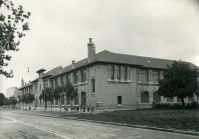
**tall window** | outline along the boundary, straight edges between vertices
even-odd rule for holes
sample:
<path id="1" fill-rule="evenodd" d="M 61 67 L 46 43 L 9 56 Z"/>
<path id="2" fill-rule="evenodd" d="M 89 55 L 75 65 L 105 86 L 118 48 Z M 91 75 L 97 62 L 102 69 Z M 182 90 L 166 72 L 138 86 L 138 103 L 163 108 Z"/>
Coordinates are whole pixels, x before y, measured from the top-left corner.
<path id="1" fill-rule="evenodd" d="M 167 97 L 167 102 L 173 102 L 174 101 L 173 97 Z"/>
<path id="2" fill-rule="evenodd" d="M 142 68 L 139 72 L 139 81 L 143 83 L 149 82 L 148 81 L 148 74 L 147 70 L 143 69 Z"/>
<path id="3" fill-rule="evenodd" d="M 141 103 L 149 103 L 149 93 L 147 91 L 143 91 L 142 93 L 141 91 Z"/>
<path id="4" fill-rule="evenodd" d="M 126 67 L 124 67 L 124 80 L 127 81 L 128 79 L 128 68 Z"/>
<path id="5" fill-rule="evenodd" d="M 61 98 L 61 105 L 64 105 L 64 99 L 65 99 L 63 95 Z"/>
<path id="6" fill-rule="evenodd" d="M 78 94 L 77 94 L 74 99 L 74 104 L 77 105 L 78 105 Z"/>
<path id="7" fill-rule="evenodd" d="M 94 93 L 95 91 L 95 79 L 92 79 L 91 82 L 91 92 Z"/>
<path id="8" fill-rule="evenodd" d="M 121 78 L 121 67 L 119 65 L 117 68 L 117 80 L 120 80 Z"/>
<path id="9" fill-rule="evenodd" d="M 117 104 L 120 105 L 122 104 L 122 96 L 117 96 Z"/>
<path id="10" fill-rule="evenodd" d="M 66 78 L 66 83 L 67 85 L 70 81 L 71 83 L 70 78 L 70 77 L 67 73 Z"/>
<path id="11" fill-rule="evenodd" d="M 81 70 L 81 82 L 86 82 L 86 70 L 84 69 L 85 70 Z"/>
<path id="12" fill-rule="evenodd" d="M 58 81 L 56 77 L 55 80 L 55 88 L 58 87 Z"/>
<path id="13" fill-rule="evenodd" d="M 74 74 L 74 84 L 77 84 L 78 82 L 78 73 L 76 71 Z"/>
<path id="14" fill-rule="evenodd" d="M 114 66 L 111 66 L 110 69 L 110 76 L 111 80 L 114 80 L 115 73 L 114 70 Z"/>
<path id="15" fill-rule="evenodd" d="M 67 98 L 67 105 L 70 105 L 70 100 L 71 99 Z"/>
<path id="16" fill-rule="evenodd" d="M 161 97 L 156 90 L 153 94 L 153 101 L 157 103 L 160 103 L 161 101 Z"/>
<path id="17" fill-rule="evenodd" d="M 153 71 L 152 74 L 153 79 L 153 83 L 158 83 L 159 79 L 159 72 L 157 71 Z"/>
<path id="18" fill-rule="evenodd" d="M 61 86 L 64 86 L 64 76 L 59 77 L 61 78 Z"/>
<path id="19" fill-rule="evenodd" d="M 50 82 L 51 88 L 54 88 L 53 79 L 51 79 Z"/>

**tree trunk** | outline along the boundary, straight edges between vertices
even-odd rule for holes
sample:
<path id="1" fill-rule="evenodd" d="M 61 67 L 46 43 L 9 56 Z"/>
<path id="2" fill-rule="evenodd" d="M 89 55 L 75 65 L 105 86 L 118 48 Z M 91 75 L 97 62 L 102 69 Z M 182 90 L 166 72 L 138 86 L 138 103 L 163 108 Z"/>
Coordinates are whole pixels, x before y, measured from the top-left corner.
<path id="1" fill-rule="evenodd" d="M 71 107 L 71 114 L 72 112 L 72 103 L 73 101 L 71 99 L 70 109 Z"/>
<path id="2" fill-rule="evenodd" d="M 52 110 L 52 100 L 51 103 L 50 101 L 51 105 L 50 108 L 51 106 L 51 112 Z"/>
<path id="3" fill-rule="evenodd" d="M 185 104 L 183 96 L 182 98 L 181 96 L 182 108 L 184 108 Z"/>
<path id="4" fill-rule="evenodd" d="M 61 99 L 59 99 L 60 109 L 60 113 L 61 111 Z"/>

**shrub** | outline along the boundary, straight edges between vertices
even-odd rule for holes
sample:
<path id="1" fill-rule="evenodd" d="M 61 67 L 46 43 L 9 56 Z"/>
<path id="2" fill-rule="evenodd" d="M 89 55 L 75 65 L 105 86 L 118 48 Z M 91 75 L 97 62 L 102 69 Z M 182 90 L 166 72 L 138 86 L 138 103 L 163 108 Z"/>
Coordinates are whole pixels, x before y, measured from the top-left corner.
<path id="1" fill-rule="evenodd" d="M 171 104 L 167 103 L 160 103 L 158 104 L 153 104 L 153 108 L 156 109 L 182 109 L 183 108 L 181 104 L 177 103 L 172 104 L 174 103 Z M 186 103 L 188 104 L 184 106 L 184 109 L 197 109 L 199 107 L 199 103 L 198 105 L 197 102 L 194 102 L 190 103 Z"/>

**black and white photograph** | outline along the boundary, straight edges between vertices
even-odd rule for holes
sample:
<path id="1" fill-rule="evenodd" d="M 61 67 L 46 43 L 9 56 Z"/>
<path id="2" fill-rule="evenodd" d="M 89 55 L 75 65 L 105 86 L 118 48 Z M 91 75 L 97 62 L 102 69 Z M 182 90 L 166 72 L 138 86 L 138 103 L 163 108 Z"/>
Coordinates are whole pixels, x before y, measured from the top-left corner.
<path id="1" fill-rule="evenodd" d="M 199 0 L 56 0 L 0 0 L 0 139 L 199 139 Z"/>

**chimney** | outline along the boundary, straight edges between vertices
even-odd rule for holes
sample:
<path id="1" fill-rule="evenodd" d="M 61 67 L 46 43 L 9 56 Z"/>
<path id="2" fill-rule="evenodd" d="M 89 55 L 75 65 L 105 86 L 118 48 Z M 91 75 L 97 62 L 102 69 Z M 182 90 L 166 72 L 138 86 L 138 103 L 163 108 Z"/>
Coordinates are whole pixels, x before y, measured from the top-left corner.
<path id="1" fill-rule="evenodd" d="M 75 67 L 75 60 L 72 60 L 72 69 L 76 68 Z"/>
<path id="2" fill-rule="evenodd" d="M 21 83 L 21 87 L 24 87 L 24 81 L 22 77 Z"/>
<path id="3" fill-rule="evenodd" d="M 89 42 L 87 43 L 88 49 L 88 62 L 92 61 L 95 57 L 95 47 L 93 41 L 92 43 L 92 38 L 89 38 Z"/>

